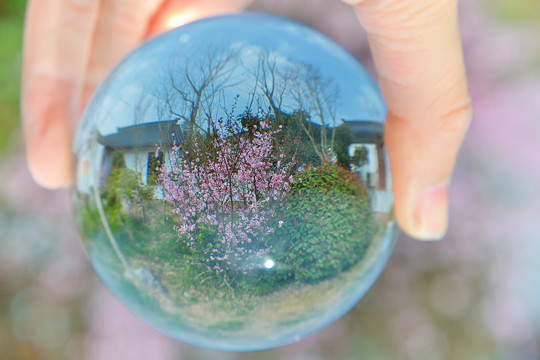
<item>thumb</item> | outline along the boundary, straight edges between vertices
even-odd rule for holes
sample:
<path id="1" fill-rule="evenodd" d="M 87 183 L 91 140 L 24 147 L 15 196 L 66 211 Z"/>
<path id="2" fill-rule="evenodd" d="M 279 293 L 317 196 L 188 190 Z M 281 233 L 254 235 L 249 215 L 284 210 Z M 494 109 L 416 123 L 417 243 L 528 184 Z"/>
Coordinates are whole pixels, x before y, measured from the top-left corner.
<path id="1" fill-rule="evenodd" d="M 448 221 L 448 195 L 450 179 L 454 168 L 457 154 L 471 119 L 471 106 L 468 91 L 457 18 L 457 0 L 439 0 L 427 2 L 423 0 L 366 0 L 362 1 L 348 0 L 354 6 L 360 22 L 367 31 L 368 39 L 376 67 L 379 84 L 388 108 L 388 115 L 385 132 L 385 139 L 389 154 L 394 186 L 396 219 L 406 234 L 419 239 L 439 239 L 446 233 Z"/>

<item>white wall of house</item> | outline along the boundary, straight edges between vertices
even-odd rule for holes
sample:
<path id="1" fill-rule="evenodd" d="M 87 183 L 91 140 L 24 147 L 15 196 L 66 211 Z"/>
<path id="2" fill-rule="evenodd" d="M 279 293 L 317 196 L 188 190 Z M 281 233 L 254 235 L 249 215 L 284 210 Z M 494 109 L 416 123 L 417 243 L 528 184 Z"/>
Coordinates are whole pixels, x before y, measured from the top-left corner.
<path id="1" fill-rule="evenodd" d="M 376 190 L 372 190 L 371 197 L 371 201 L 372 207 L 375 212 L 388 213 L 392 210 L 394 202 L 394 196 L 392 190 L 392 180 L 390 166 L 389 158 L 386 149 L 383 154 L 384 158 L 385 170 L 385 189 Z"/>
<path id="2" fill-rule="evenodd" d="M 137 150 L 125 151 L 124 154 L 124 158 L 125 164 L 127 168 L 132 170 L 139 174 L 139 180 L 141 185 L 148 185 L 148 153 L 156 150 L 149 148 L 142 148 Z"/>
<path id="3" fill-rule="evenodd" d="M 392 181 L 391 177 L 389 159 L 386 151 L 383 152 L 385 171 L 379 171 L 378 150 L 375 144 L 356 143 L 349 145 L 348 152 L 351 158 L 358 149 L 365 148 L 367 153 L 367 162 L 360 166 L 351 166 L 351 170 L 357 173 L 364 184 L 369 188 L 371 205 L 372 209 L 376 212 L 387 213 L 391 211 L 394 199 L 392 191 Z M 383 189 L 378 188 L 379 180 L 379 176 L 385 176 L 385 188 Z"/>
<path id="4" fill-rule="evenodd" d="M 352 167 L 351 170 L 359 174 L 362 181 L 370 188 L 371 207 L 376 212 L 388 213 L 391 209 L 393 205 L 392 181 L 391 177 L 389 160 L 386 151 L 384 152 L 385 162 L 384 176 L 386 177 L 385 185 L 385 189 L 377 189 L 378 177 L 383 174 L 378 171 L 379 162 L 378 164 L 377 148 L 375 144 L 351 144 L 348 150 L 351 157 L 359 147 L 365 147 L 367 151 L 367 155 L 368 159 L 367 163 L 359 167 Z M 91 195 L 93 186 L 98 185 L 102 169 L 105 152 L 105 147 L 98 143 L 94 144 L 90 144 L 79 152 L 79 159 L 76 170 L 77 182 L 76 186 L 78 191 L 84 194 Z M 142 186 L 148 186 L 148 154 L 155 151 L 155 148 L 149 147 L 136 150 L 126 150 L 124 153 L 125 166 L 141 175 L 139 180 Z M 154 195 L 156 199 L 163 199 L 164 197 L 162 186 L 149 185 L 154 188 Z M 171 151 L 164 150 L 164 158 L 165 166 L 170 166 L 170 161 Z"/>
<path id="5" fill-rule="evenodd" d="M 154 197 L 157 199 L 163 199 L 164 195 L 162 187 L 157 185 L 148 184 L 149 160 L 149 154 L 154 153 L 157 149 L 151 147 L 134 150 L 126 150 L 124 153 L 124 160 L 127 168 L 131 169 L 139 174 L 139 181 L 142 186 L 152 187 L 154 191 Z M 171 152 L 168 150 L 162 150 L 164 153 L 163 160 L 166 166 L 170 166 L 170 162 Z"/>

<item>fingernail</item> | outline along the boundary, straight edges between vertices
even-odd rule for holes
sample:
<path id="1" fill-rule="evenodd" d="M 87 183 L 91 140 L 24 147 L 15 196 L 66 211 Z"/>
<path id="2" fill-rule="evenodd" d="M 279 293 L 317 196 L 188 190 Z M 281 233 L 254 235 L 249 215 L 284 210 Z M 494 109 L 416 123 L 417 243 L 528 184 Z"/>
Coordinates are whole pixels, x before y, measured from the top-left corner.
<path id="1" fill-rule="evenodd" d="M 417 202 L 414 215 L 418 229 L 417 238 L 421 240 L 439 240 L 446 234 L 448 225 L 448 204 L 449 182 L 448 180 L 432 186 L 428 188 L 422 193 Z"/>

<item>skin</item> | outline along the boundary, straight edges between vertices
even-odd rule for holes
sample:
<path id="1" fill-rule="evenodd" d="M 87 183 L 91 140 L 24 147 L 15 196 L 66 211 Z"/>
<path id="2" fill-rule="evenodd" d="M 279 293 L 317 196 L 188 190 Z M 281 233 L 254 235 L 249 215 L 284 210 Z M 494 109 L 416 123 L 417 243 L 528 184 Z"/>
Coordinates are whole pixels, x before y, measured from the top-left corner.
<path id="1" fill-rule="evenodd" d="M 471 106 L 463 60 L 457 17 L 457 0 L 343 0 L 353 6 L 359 21 L 367 32 L 371 50 L 376 66 L 378 81 L 388 108 L 385 137 L 390 158 L 395 198 L 395 214 L 402 231 L 417 239 L 434 240 L 445 236 L 448 224 L 448 190 L 457 155 L 471 119 Z M 167 29 L 201 17 L 240 10 L 248 4 L 248 0 L 29 0 L 25 29 L 22 94 L 22 114 L 28 164 L 35 181 L 48 189 L 68 186 L 71 181 L 71 141 L 83 108 L 94 90 L 118 62 L 146 39 Z"/>

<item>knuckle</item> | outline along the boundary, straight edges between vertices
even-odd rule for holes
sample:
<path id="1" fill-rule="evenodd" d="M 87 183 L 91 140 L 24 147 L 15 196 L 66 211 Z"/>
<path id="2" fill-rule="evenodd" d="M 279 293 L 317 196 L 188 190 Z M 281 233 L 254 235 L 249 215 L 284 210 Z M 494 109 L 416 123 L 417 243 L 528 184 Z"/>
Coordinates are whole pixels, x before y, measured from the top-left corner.
<path id="1" fill-rule="evenodd" d="M 470 101 L 468 101 L 465 103 L 457 106 L 451 109 L 445 114 L 442 116 L 441 121 L 444 130 L 450 132 L 462 133 L 464 134 L 468 129 L 472 116 L 472 105 Z"/>

